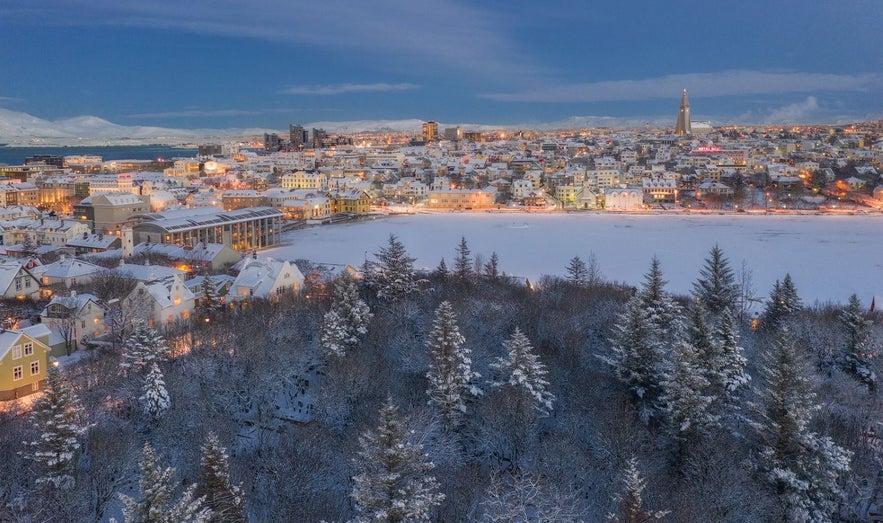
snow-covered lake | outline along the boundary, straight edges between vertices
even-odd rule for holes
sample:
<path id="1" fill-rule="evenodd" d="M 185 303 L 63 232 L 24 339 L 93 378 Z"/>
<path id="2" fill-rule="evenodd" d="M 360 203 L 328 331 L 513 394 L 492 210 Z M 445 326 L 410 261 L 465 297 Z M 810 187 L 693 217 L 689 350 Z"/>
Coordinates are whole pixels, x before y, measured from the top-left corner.
<path id="1" fill-rule="evenodd" d="M 774 281 L 790 273 L 804 302 L 843 302 L 855 292 L 866 306 L 874 295 L 883 295 L 883 216 L 773 215 L 663 215 L 450 213 L 397 216 L 356 223 L 314 227 L 286 233 L 285 245 L 266 251 L 271 256 L 290 260 L 302 258 L 317 262 L 359 265 L 386 244 L 389 234 L 394 234 L 402 241 L 418 267 L 435 268 L 443 256 L 450 268 L 461 236 L 465 237 L 473 254 L 487 258 L 496 251 L 501 271 L 535 280 L 544 274 L 564 275 L 566 265 L 574 255 L 586 259 L 594 251 L 605 279 L 638 284 L 655 254 L 660 260 L 671 292 L 687 293 L 712 245 L 719 244 L 737 272 L 744 259 L 752 271 L 754 294 L 766 296 Z"/>

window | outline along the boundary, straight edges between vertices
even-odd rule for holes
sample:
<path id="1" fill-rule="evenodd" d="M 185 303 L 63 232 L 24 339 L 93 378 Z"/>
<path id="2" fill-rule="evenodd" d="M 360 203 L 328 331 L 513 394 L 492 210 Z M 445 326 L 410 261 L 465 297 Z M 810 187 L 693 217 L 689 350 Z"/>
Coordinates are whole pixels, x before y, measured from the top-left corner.
<path id="1" fill-rule="evenodd" d="M 22 357 L 22 350 L 21 345 L 14 345 L 12 349 L 12 355 L 13 359 L 18 359 Z"/>
<path id="2" fill-rule="evenodd" d="M 13 380 L 16 381 L 21 380 L 23 377 L 23 367 L 21 366 L 17 366 L 13 368 Z"/>
<path id="3" fill-rule="evenodd" d="M 30 288 L 31 286 L 31 281 L 29 278 L 25 280 L 25 286 L 26 288 Z"/>
<path id="4" fill-rule="evenodd" d="M 39 361 L 35 361 L 30 363 L 30 372 L 31 376 L 33 376 L 39 374 L 40 370 L 40 363 Z"/>
<path id="5" fill-rule="evenodd" d="M 24 354 L 25 356 L 29 356 L 33 355 L 34 352 L 33 343 L 25 343 L 23 347 L 24 347 Z"/>

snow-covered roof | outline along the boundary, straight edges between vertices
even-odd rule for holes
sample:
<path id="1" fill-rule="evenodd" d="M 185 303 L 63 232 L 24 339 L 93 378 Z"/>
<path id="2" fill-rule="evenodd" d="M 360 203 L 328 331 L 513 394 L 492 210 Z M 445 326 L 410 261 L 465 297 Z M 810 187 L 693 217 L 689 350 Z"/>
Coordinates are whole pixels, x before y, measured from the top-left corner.
<path id="1" fill-rule="evenodd" d="M 103 267 L 75 258 L 64 257 L 52 263 L 35 267 L 30 270 L 37 278 L 46 277 L 63 279 L 80 277 L 95 274 L 105 270 Z"/>

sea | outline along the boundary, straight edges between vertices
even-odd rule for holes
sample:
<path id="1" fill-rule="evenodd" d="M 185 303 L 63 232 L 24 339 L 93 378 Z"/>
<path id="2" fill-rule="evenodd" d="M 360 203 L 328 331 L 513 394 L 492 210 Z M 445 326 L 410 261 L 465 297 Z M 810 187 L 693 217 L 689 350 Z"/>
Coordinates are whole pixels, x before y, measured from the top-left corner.
<path id="1" fill-rule="evenodd" d="M 76 155 L 94 155 L 101 156 L 105 161 L 127 159 L 148 160 L 180 158 L 190 158 L 196 156 L 198 150 L 194 147 L 174 147 L 163 145 L 148 145 L 144 146 L 81 146 L 59 147 L 0 147 L 0 165 L 22 165 L 26 158 L 37 155 L 69 156 Z"/>

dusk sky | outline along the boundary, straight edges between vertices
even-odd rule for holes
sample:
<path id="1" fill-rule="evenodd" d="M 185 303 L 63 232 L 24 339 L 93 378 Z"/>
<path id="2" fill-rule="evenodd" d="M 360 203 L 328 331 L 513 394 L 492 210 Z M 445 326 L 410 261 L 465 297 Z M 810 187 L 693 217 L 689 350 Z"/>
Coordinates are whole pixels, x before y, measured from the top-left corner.
<path id="1" fill-rule="evenodd" d="M 50 119 L 92 114 L 121 124 L 189 128 L 261 127 L 283 129 L 291 122 L 403 119 L 414 118 L 452 123 L 508 124 L 557 121 L 573 116 L 602 116 L 653 121 L 675 119 L 681 89 L 689 90 L 694 120 L 743 123 L 828 122 L 883 118 L 883 3 L 879 0 L 816 1 L 746 0 L 734 2 L 636 0 L 629 2 L 597 2 L 585 0 L 505 1 L 326 0 L 307 2 L 287 0 L 213 1 L 191 0 L 3 0 L 0 4 L 0 78 L 0 108 Z"/>

